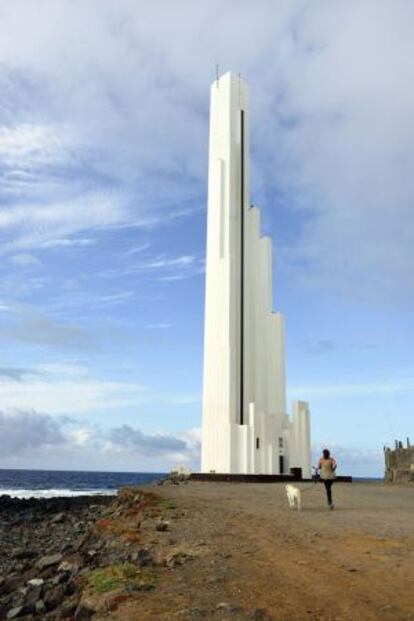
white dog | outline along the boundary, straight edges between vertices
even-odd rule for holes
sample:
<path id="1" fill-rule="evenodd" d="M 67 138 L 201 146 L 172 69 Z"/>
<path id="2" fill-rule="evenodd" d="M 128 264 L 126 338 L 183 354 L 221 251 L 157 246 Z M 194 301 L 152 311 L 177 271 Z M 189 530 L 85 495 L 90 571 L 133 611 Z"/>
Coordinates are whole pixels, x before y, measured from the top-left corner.
<path id="1" fill-rule="evenodd" d="M 292 509 L 294 509 L 296 503 L 297 510 L 300 511 L 301 509 L 301 490 L 298 488 L 292 485 L 288 484 L 285 488 L 287 495 L 289 506 Z"/>

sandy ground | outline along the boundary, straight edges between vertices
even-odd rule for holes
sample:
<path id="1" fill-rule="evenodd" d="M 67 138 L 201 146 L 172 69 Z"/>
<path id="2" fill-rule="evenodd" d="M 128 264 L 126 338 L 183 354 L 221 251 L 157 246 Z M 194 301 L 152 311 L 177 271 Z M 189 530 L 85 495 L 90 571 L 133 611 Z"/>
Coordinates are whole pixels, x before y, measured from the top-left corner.
<path id="1" fill-rule="evenodd" d="M 141 596 L 139 602 L 125 602 L 112 617 L 121 620 L 226 619 L 271 619 L 275 621 L 391 621 L 414 620 L 414 487 L 372 483 L 334 484 L 335 511 L 329 512 L 325 506 L 324 491 L 321 485 L 303 484 L 303 511 L 289 511 L 283 484 L 241 484 L 192 482 L 186 485 L 154 487 L 152 491 L 161 498 L 170 527 L 163 535 L 166 549 L 183 549 L 192 559 L 172 569 L 161 568 L 156 589 Z"/>

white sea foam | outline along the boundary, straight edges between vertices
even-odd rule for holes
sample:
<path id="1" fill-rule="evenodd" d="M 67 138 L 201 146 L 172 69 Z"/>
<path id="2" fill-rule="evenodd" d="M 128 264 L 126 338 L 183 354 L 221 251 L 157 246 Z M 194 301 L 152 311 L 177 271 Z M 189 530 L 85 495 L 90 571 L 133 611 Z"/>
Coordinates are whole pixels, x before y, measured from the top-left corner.
<path id="1" fill-rule="evenodd" d="M 87 496 L 103 495 L 106 496 L 115 496 L 118 490 L 98 489 L 84 490 L 62 489 L 40 489 L 36 490 L 30 489 L 0 489 L 0 495 L 8 495 L 17 498 L 43 498 L 64 497 Z"/>

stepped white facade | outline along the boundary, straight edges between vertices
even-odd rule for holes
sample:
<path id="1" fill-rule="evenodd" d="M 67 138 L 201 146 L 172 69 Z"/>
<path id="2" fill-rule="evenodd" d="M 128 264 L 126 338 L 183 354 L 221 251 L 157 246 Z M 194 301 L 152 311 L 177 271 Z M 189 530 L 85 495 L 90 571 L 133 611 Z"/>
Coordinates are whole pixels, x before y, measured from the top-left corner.
<path id="1" fill-rule="evenodd" d="M 249 165 L 248 98 L 246 84 L 238 77 L 228 73 L 213 83 L 211 90 L 207 242 L 202 444 L 202 472 L 254 474 L 276 474 L 289 473 L 291 467 L 301 467 L 304 478 L 311 475 L 310 435 L 310 421 L 308 403 L 300 401 L 294 403 L 292 419 L 287 415 L 286 404 L 284 333 L 284 315 L 272 312 L 272 263 L 270 238 L 260 236 L 260 213 L 258 207 L 250 206 L 249 191 Z"/>

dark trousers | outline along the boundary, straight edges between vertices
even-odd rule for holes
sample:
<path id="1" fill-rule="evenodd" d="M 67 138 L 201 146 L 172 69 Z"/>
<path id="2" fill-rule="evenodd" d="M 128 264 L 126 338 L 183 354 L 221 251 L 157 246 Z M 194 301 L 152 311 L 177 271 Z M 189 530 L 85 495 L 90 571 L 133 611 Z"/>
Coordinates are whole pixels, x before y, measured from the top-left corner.
<path id="1" fill-rule="evenodd" d="M 334 480 L 332 479 L 325 479 L 327 480 L 323 480 L 323 481 L 325 488 L 327 497 L 328 505 L 332 505 L 332 487 Z"/>

